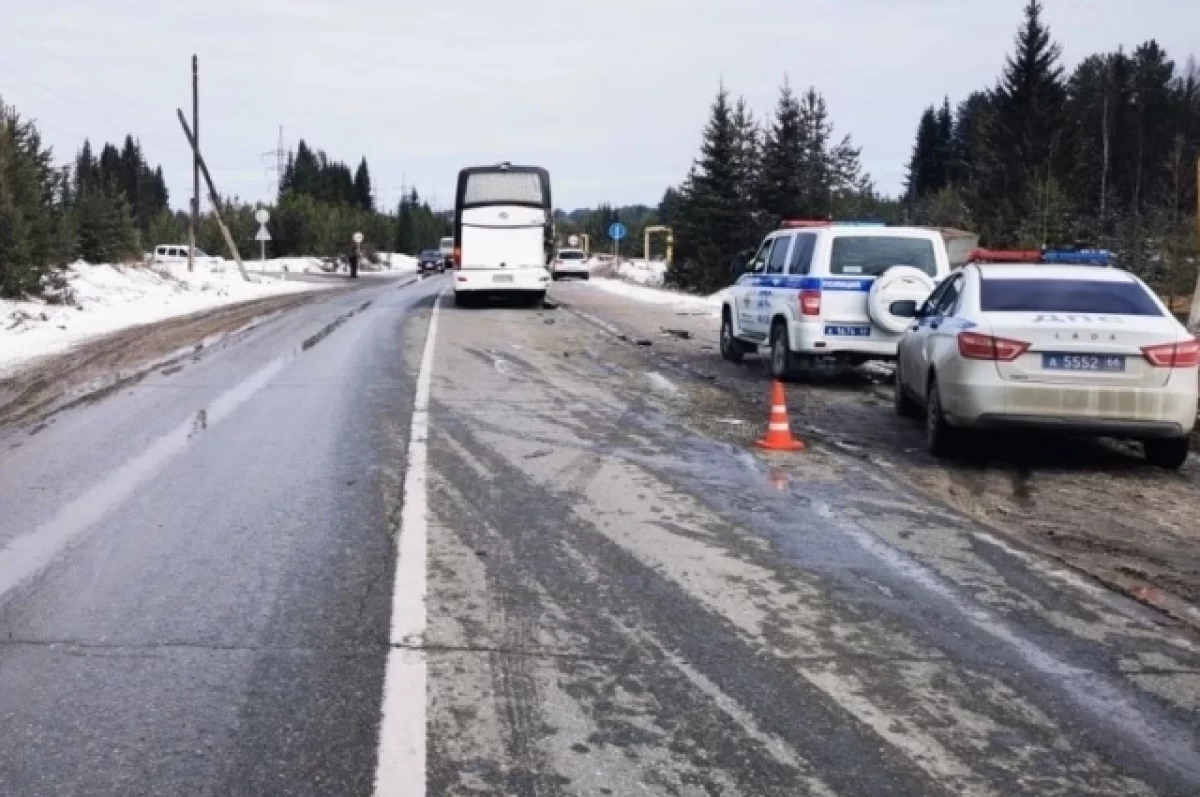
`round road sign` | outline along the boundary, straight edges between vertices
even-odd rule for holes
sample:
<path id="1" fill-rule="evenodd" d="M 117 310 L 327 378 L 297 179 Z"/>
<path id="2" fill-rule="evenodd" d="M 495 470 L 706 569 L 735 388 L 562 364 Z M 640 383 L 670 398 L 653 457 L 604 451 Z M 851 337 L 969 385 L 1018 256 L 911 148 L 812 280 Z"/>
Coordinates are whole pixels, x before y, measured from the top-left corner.
<path id="1" fill-rule="evenodd" d="M 615 241 L 620 241 L 626 236 L 627 228 L 623 223 L 615 222 L 610 227 L 608 231 L 611 239 Z"/>
<path id="2" fill-rule="evenodd" d="M 574 247 L 578 245 L 580 238 L 576 235 L 570 235 L 567 240 L 568 245 Z"/>
<path id="3" fill-rule="evenodd" d="M 364 238 L 363 234 L 360 232 L 355 232 L 352 237 L 353 242 L 356 244 L 360 244 L 363 242 Z"/>
<path id="4" fill-rule="evenodd" d="M 265 208 L 261 208 L 256 211 L 255 216 L 256 221 L 261 225 L 265 225 L 270 219 L 269 212 Z"/>

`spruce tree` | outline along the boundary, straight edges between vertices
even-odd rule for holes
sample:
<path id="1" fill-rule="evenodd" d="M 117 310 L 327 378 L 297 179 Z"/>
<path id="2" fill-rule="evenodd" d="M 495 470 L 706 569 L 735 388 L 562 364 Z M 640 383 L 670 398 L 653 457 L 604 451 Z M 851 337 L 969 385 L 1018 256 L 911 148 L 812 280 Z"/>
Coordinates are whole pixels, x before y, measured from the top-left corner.
<path id="1" fill-rule="evenodd" d="M 760 131 L 746 100 L 740 97 L 734 108 L 733 121 L 737 145 L 735 165 L 740 201 L 745 208 L 752 211 L 756 206 L 757 193 L 761 170 L 761 154 Z M 757 234 L 751 233 L 756 238 Z"/>
<path id="2" fill-rule="evenodd" d="M 80 196 L 93 186 L 100 182 L 98 169 L 89 140 L 85 139 L 79 153 L 77 155 L 73 172 L 74 176 L 76 196 Z"/>
<path id="3" fill-rule="evenodd" d="M 764 134 L 758 195 L 758 206 L 766 216 L 767 223 L 775 223 L 781 219 L 799 216 L 802 188 L 800 184 L 802 131 L 800 125 L 800 109 L 799 104 L 786 79 L 781 89 L 773 120 Z"/>
<path id="4" fill-rule="evenodd" d="M 669 276 L 677 285 L 702 290 L 713 290 L 729 283 L 734 273 L 735 259 L 753 235 L 753 220 L 750 208 L 744 204 L 744 131 L 740 129 L 727 91 L 722 84 L 711 108 L 710 117 L 704 131 L 700 152 L 681 191 L 677 262 Z"/>
<path id="5" fill-rule="evenodd" d="M 0 296 L 17 296 L 38 290 L 43 277 L 61 254 L 58 235 L 59 209 L 54 203 L 58 176 L 52 164 L 50 151 L 43 146 L 37 128 L 0 100 Z"/>
<path id="6" fill-rule="evenodd" d="M 1016 51 L 1007 58 L 1005 68 L 995 92 L 995 114 L 989 147 L 993 161 L 988 192 L 996 204 L 996 229 L 1008 232 L 1009 240 L 1018 223 L 1030 213 L 1029 198 L 1037 194 L 1029 188 L 1031 184 L 1041 184 L 1044 188 L 1059 172 L 1064 155 L 1061 145 L 1061 120 L 1065 102 L 1065 90 L 1060 62 L 1061 47 L 1053 42 L 1049 31 L 1041 19 L 1043 5 L 1037 0 L 1031 0 L 1024 9 L 1025 19 L 1016 37 Z"/>
<path id="7" fill-rule="evenodd" d="M 936 114 L 936 128 L 937 158 L 936 182 L 938 190 L 954 181 L 953 166 L 953 127 L 954 119 L 948 96 L 943 98 L 943 104 Z"/>
<path id="8" fill-rule="evenodd" d="M 935 109 L 931 105 L 922 113 L 907 171 L 905 197 L 911 207 L 938 189 L 937 181 L 939 136 Z"/>
<path id="9" fill-rule="evenodd" d="M 79 239 L 79 255 L 85 260 L 92 263 L 118 263 L 135 254 L 137 249 L 137 237 L 129 207 L 122 192 L 110 181 L 91 187 L 77 201 L 75 225 Z"/>
<path id="10" fill-rule="evenodd" d="M 835 213 L 838 205 L 850 194 L 867 189 L 868 182 L 862 174 L 859 148 L 854 147 L 849 135 L 844 136 L 837 144 L 833 144 L 833 125 L 829 119 L 826 102 L 814 87 L 810 87 L 800 98 L 801 155 L 800 161 L 802 194 L 799 210 L 802 216 L 816 218 L 829 217 Z"/>
<path id="11" fill-rule="evenodd" d="M 366 159 L 363 157 L 354 175 L 354 188 L 356 204 L 361 208 L 368 211 L 374 211 L 374 200 L 372 194 L 372 186 Z"/>

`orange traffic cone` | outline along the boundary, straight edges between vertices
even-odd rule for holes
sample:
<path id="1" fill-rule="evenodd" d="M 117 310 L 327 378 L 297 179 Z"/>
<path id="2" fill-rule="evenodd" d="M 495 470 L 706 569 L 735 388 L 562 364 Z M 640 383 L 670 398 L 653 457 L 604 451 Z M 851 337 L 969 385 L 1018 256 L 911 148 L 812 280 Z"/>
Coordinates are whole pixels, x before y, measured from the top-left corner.
<path id="1" fill-rule="evenodd" d="M 782 383 L 778 380 L 773 383 L 771 398 L 771 409 L 767 433 L 755 444 L 760 448 L 772 451 L 801 451 L 806 448 L 805 443 L 791 434 L 784 390 Z"/>

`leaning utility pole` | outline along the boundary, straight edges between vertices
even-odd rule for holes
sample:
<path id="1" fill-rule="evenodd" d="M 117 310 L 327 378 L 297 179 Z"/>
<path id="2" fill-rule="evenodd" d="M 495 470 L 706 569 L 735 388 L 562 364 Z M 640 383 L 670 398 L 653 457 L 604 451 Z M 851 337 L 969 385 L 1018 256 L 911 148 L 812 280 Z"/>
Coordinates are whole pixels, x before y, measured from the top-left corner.
<path id="1" fill-rule="evenodd" d="M 213 207 L 213 214 L 231 254 L 235 260 L 241 274 L 246 281 L 251 281 L 234 241 L 220 214 L 220 201 L 209 171 L 200 153 L 197 141 L 188 125 L 182 109 L 177 109 L 177 114 L 186 137 L 193 151 L 195 159 L 208 187 L 210 200 Z"/>
<path id="2" fill-rule="evenodd" d="M 199 132 L 198 113 L 198 58 L 194 53 L 192 60 L 193 129 L 195 134 L 197 146 L 193 156 L 193 193 L 189 226 L 188 271 L 192 272 L 194 268 L 194 253 L 198 231 L 200 199 L 198 153 Z"/>
<path id="3" fill-rule="evenodd" d="M 1187 325 L 1188 330 L 1194 334 L 1200 334 L 1200 270 L 1198 270 L 1196 286 L 1193 295 Z M 1196 226 L 1197 230 L 1197 255 L 1195 261 L 1200 269 L 1200 156 L 1197 156 L 1196 166 L 1197 188 Z"/>

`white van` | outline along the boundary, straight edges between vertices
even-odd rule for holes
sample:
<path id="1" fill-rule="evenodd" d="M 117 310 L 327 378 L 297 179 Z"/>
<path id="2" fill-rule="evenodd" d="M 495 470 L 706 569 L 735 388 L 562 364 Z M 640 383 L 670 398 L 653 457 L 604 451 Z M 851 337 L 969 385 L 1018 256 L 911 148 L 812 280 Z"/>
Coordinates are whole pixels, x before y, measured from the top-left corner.
<path id="1" fill-rule="evenodd" d="M 554 243 L 553 224 L 549 176 L 545 169 L 529 166 L 503 165 L 465 168 L 459 174 L 456 197 L 454 251 L 454 289 L 456 305 L 468 305 L 478 298 L 489 295 L 519 295 L 539 304 L 543 298 L 552 278 L 548 266 Z"/>
<path id="2" fill-rule="evenodd" d="M 182 264 L 187 266 L 189 245 L 183 244 L 167 245 L 156 245 L 151 261 L 160 265 L 175 266 Z M 224 265 L 224 259 L 208 255 L 197 247 L 193 252 L 193 260 L 196 265 L 201 265 L 209 269 Z"/>

